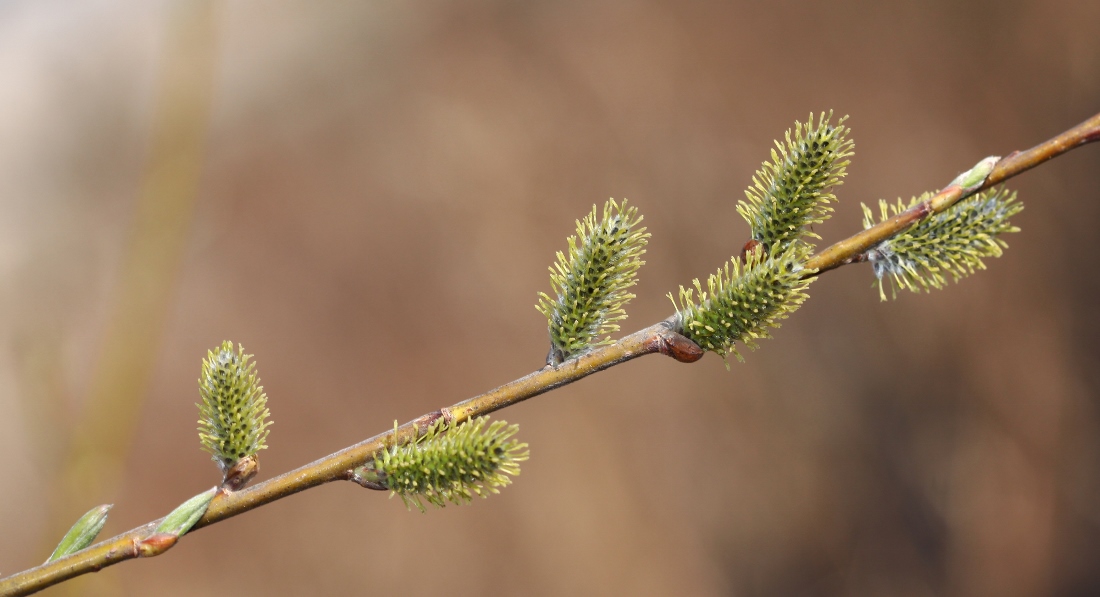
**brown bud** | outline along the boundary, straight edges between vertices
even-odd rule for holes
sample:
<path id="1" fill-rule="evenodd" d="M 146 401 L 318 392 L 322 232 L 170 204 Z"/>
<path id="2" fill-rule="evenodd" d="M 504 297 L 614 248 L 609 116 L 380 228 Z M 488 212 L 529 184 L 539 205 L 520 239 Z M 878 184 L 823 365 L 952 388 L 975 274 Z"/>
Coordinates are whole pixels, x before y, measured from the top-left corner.
<path id="1" fill-rule="evenodd" d="M 749 254 L 754 251 L 759 247 L 763 247 L 761 243 L 755 239 L 749 239 L 743 246 L 740 257 L 742 263 L 746 262 Z"/>
<path id="2" fill-rule="evenodd" d="M 259 471 L 259 464 L 257 455 L 251 455 L 239 460 L 231 467 L 225 473 L 222 487 L 230 491 L 236 491 L 244 487 Z"/>
<path id="3" fill-rule="evenodd" d="M 688 338 L 678 333 L 669 330 L 661 333 L 658 342 L 658 348 L 660 353 L 671 357 L 680 362 L 687 363 L 692 363 L 701 359 L 706 352 L 700 346 Z"/>

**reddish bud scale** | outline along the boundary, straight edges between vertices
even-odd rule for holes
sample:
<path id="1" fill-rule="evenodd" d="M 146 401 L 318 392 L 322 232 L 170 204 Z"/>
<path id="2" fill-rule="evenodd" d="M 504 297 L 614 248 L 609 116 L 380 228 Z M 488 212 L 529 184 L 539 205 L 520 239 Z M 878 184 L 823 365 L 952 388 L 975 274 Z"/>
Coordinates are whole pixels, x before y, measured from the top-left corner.
<path id="1" fill-rule="evenodd" d="M 741 263 L 746 263 L 749 254 L 755 251 L 759 248 L 762 248 L 759 250 L 766 252 L 762 247 L 762 244 L 758 241 L 754 239 L 751 239 L 743 245 L 740 255 Z"/>
<path id="2" fill-rule="evenodd" d="M 175 545 L 178 540 L 178 536 L 170 533 L 156 533 L 136 543 L 137 552 L 139 557 L 153 557 L 161 554 Z"/>
<path id="3" fill-rule="evenodd" d="M 259 467 L 258 456 L 254 454 L 238 460 L 235 464 L 226 471 L 222 485 L 222 487 L 229 491 L 236 491 L 244 487 L 259 471 Z"/>
<path id="4" fill-rule="evenodd" d="M 660 335 L 657 341 L 659 352 L 676 360 L 683 363 L 692 363 L 701 359 L 706 352 L 700 346 L 688 338 L 676 332 L 669 331 Z"/>

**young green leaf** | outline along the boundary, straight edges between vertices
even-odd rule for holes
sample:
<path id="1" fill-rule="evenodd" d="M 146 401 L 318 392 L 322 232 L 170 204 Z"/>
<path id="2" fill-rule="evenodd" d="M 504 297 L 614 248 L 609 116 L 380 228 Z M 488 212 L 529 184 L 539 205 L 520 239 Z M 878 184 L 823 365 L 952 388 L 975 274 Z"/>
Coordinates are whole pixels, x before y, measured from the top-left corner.
<path id="1" fill-rule="evenodd" d="M 46 562 L 50 562 L 81 550 L 92 544 L 105 524 L 110 510 L 113 505 L 107 504 L 93 508 L 82 516 L 71 528 L 62 539 Z"/>
<path id="2" fill-rule="evenodd" d="M 1020 231 L 1008 219 L 1023 210 L 1023 205 L 1015 200 L 1017 194 L 998 188 L 982 192 L 920 222 L 898 235 L 873 247 L 865 255 L 872 264 L 881 299 L 886 300 L 883 279 L 891 282 L 891 294 L 895 299 L 898 286 L 913 292 L 946 286 L 948 273 L 955 282 L 986 267 L 982 258 L 1000 256 L 1008 245 L 999 235 Z M 933 194 L 927 193 L 905 204 L 900 200 L 891 206 L 884 199 L 879 202 L 880 222 L 929 198 Z M 863 204 L 865 230 L 876 223 L 870 208 Z"/>
<path id="3" fill-rule="evenodd" d="M 235 350 L 232 343 L 226 340 L 219 348 L 208 352 L 208 357 L 203 362 L 199 386 L 202 402 L 197 405 L 200 411 L 199 434 L 203 449 L 209 453 L 225 474 L 240 460 L 254 455 L 264 448 L 270 422 L 266 420 L 270 413 L 266 407 L 266 397 L 256 375 L 254 362 L 249 362 L 252 356 L 244 354 L 242 346 Z"/>
<path id="4" fill-rule="evenodd" d="M 706 291 L 698 279 L 694 280 L 694 289 L 680 287 L 678 305 L 676 299 L 669 295 L 677 309 L 683 335 L 687 337 L 704 349 L 721 355 L 724 359 L 731 354 L 743 362 L 743 358 L 735 347 L 735 342 L 740 342 L 751 349 L 757 348 L 756 340 L 770 337 L 769 328 L 780 328 L 780 321 L 798 308 L 808 296 L 804 291 L 814 278 L 803 278 L 803 263 L 809 256 L 812 247 L 805 243 L 794 243 L 781 252 L 776 244 L 768 252 L 759 247 L 747 253 L 744 264 L 736 257 L 707 279 Z M 694 292 L 698 290 L 698 302 Z"/>
<path id="5" fill-rule="evenodd" d="M 794 241 L 808 237 L 820 238 L 806 227 L 828 219 L 832 209 L 829 203 L 835 201 L 835 196 L 828 190 L 842 182 L 854 145 L 847 137 L 849 129 L 842 125 L 846 117 L 831 125 L 832 112 L 819 115 L 816 125 L 812 113 L 805 124 L 796 121 L 794 130 L 787 129 L 784 143 L 777 142 L 770 162 L 764 162 L 753 178 L 753 185 L 746 190 L 747 201 L 738 201 L 738 211 L 751 227 L 752 239 L 767 248 L 782 253 Z"/>
<path id="6" fill-rule="evenodd" d="M 569 254 L 558 252 L 556 264 L 550 268 L 552 286 L 556 299 L 542 292 L 536 308 L 547 317 L 551 346 L 548 363 L 556 364 L 581 353 L 593 346 L 610 343 L 608 335 L 620 329 L 616 322 L 626 318 L 624 305 L 635 296 L 627 290 L 636 283 L 635 274 L 644 261 L 640 260 L 649 236 L 644 227 L 639 227 L 642 217 L 635 208 L 609 200 L 604 206 L 601 219 L 597 220 L 596 205 L 585 219 L 577 222 L 577 235 L 568 238 Z"/>
<path id="7" fill-rule="evenodd" d="M 173 535 L 178 538 L 188 532 L 203 515 L 217 492 L 217 487 L 211 489 L 192 497 L 176 508 L 168 515 L 157 528 L 155 532 Z"/>

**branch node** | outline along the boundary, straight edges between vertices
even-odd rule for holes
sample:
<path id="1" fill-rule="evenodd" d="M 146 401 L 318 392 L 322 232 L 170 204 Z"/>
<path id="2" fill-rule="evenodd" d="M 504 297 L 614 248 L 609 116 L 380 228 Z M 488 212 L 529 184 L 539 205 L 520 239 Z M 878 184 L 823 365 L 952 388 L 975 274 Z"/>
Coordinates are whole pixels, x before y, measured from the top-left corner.
<path id="1" fill-rule="evenodd" d="M 917 221 L 925 219 L 928 216 L 934 212 L 933 206 L 930 200 L 920 201 L 920 203 L 912 209 Z"/>

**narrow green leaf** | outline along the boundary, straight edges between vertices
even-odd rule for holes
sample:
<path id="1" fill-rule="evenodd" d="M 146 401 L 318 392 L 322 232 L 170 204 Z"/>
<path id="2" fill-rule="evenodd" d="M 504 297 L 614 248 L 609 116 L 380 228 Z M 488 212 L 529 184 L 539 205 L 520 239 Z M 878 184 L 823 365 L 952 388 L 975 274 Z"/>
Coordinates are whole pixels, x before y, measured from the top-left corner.
<path id="1" fill-rule="evenodd" d="M 1000 156 L 989 156 L 980 161 L 972 168 L 956 177 L 949 185 L 956 185 L 963 188 L 965 192 L 970 192 L 983 184 L 996 165 L 1000 161 Z"/>
<path id="2" fill-rule="evenodd" d="M 105 524 L 108 517 L 108 512 L 113 507 L 112 503 L 98 506 L 84 514 L 71 528 L 63 538 L 47 561 L 53 561 L 83 549 L 92 544 Z"/>
<path id="3" fill-rule="evenodd" d="M 206 511 L 210 503 L 216 494 L 218 488 L 212 488 L 207 491 L 197 495 L 183 503 L 169 514 L 157 528 L 157 533 L 165 533 L 180 537 L 190 530 Z"/>

